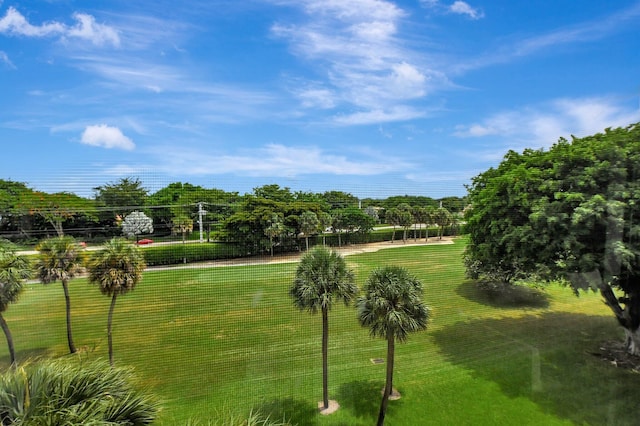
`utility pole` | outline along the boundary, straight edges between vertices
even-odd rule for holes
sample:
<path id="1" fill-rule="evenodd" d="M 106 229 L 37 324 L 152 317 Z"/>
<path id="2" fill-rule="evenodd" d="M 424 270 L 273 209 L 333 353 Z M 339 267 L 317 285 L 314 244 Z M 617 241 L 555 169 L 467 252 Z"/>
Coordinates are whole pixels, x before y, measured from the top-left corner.
<path id="1" fill-rule="evenodd" d="M 198 209 L 198 214 L 199 220 L 198 218 L 200 237 L 199 242 L 202 243 L 204 242 L 203 235 L 203 215 L 207 213 L 203 208 L 203 203 L 199 201 L 198 205 L 199 211 Z"/>

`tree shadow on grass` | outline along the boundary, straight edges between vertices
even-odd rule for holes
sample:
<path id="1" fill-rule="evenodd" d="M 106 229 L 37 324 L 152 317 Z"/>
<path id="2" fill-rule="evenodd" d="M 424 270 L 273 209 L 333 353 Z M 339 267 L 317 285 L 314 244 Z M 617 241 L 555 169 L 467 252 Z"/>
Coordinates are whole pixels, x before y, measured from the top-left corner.
<path id="1" fill-rule="evenodd" d="M 317 418 L 318 414 L 318 409 L 314 404 L 292 398 L 284 398 L 265 402 L 253 409 L 265 416 L 268 416 L 270 421 L 279 422 L 288 422 L 293 425 L 306 426 L 313 426 L 318 424 Z"/>
<path id="2" fill-rule="evenodd" d="M 485 288 L 479 285 L 476 281 L 469 280 L 464 282 L 456 288 L 456 293 L 465 298 L 489 306 L 497 308 L 532 308 L 541 309 L 548 308 L 550 304 L 547 294 L 540 290 L 530 287 L 515 285 L 499 288 Z"/>
<path id="3" fill-rule="evenodd" d="M 49 348 L 31 348 L 33 349 L 22 350 L 16 351 L 16 360 L 19 365 L 22 364 L 38 360 L 49 356 L 50 352 Z M 0 368 L 5 367 L 3 366 L 9 367 L 11 362 L 9 354 L 0 357 Z"/>
<path id="4" fill-rule="evenodd" d="M 369 423 L 373 424 L 377 418 L 381 397 L 380 391 L 384 387 L 384 383 L 377 381 L 372 381 L 360 380 L 347 383 L 341 385 L 337 393 L 338 401 L 343 409 L 351 411 L 357 418 L 371 420 Z"/>
<path id="5" fill-rule="evenodd" d="M 433 336 L 441 351 L 449 361 L 471 371 L 473 377 L 497 383 L 502 393 L 511 398 L 527 398 L 535 403 L 544 411 L 580 424 L 638 424 L 637 411 L 631 407 L 637 407 L 637 396 L 640 391 L 640 380 L 637 374 L 613 366 L 594 355 L 603 341 L 623 338 L 613 318 L 559 312 L 518 318 L 489 319 L 456 323 L 434 332 Z"/>
<path id="6" fill-rule="evenodd" d="M 355 417 L 359 420 L 357 424 L 368 425 L 375 424 L 378 416 L 382 395 L 382 391 L 385 385 L 384 381 L 376 380 L 360 380 L 347 383 L 341 385 L 337 393 L 338 399 L 342 409 L 349 411 Z M 390 401 L 387 410 L 387 416 L 396 410 L 400 410 L 403 404 L 403 399 Z"/>

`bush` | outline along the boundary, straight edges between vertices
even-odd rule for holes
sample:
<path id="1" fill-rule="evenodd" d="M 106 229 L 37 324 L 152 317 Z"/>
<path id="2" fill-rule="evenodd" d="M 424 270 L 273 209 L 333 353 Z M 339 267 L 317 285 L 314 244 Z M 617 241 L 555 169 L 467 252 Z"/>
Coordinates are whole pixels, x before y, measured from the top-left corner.
<path id="1" fill-rule="evenodd" d="M 141 249 L 148 267 L 149 266 L 156 266 L 167 265 L 224 259 L 239 257 L 243 255 L 239 248 L 232 244 L 222 243 L 188 243 L 184 244 L 178 243 L 176 244 L 149 246 Z"/>
<path id="2" fill-rule="evenodd" d="M 106 362 L 100 361 L 85 365 L 79 364 L 74 360 L 60 359 L 43 361 L 6 372 L 0 378 L 0 417 L 2 424 L 39 425 L 107 425 L 147 425 L 153 423 L 158 411 L 158 403 L 153 397 L 135 389 L 132 382 L 130 369 L 112 368 Z"/>

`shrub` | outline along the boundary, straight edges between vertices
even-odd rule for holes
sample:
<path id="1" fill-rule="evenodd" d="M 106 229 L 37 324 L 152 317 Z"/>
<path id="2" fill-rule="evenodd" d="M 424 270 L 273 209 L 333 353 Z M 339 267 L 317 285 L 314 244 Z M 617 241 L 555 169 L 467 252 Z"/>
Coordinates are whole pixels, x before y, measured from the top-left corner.
<path id="1" fill-rule="evenodd" d="M 147 425 L 153 423 L 158 411 L 158 403 L 154 398 L 135 388 L 132 382 L 130 369 L 110 368 L 106 362 L 98 361 L 86 365 L 78 364 L 75 360 L 60 359 L 42 361 L 36 364 L 32 364 L 4 373 L 0 379 L 0 418 L 3 424 L 46 425 L 106 424 L 113 425 Z"/>

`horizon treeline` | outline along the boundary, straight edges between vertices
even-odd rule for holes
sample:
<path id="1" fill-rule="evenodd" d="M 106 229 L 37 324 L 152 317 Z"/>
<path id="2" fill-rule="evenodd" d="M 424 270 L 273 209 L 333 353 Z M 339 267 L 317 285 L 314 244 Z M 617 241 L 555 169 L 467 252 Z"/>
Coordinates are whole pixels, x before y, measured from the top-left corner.
<path id="1" fill-rule="evenodd" d="M 289 222 L 288 226 L 295 225 L 300 215 L 306 211 L 331 213 L 352 210 L 366 211 L 379 223 L 384 221 L 384 211 L 400 206 L 444 208 L 453 214 L 460 214 L 466 205 L 466 197 L 453 196 L 436 199 L 427 196 L 407 195 L 396 195 L 381 199 L 369 198 L 361 199 L 345 191 L 326 191 L 322 193 L 295 191 L 277 184 L 268 184 L 254 188 L 252 192 L 243 194 L 181 182 L 173 182 L 151 194 L 137 177 L 127 177 L 93 188 L 94 198 L 85 198 L 70 192 L 47 193 L 30 188 L 26 183 L 0 179 L 0 238 L 36 240 L 49 236 L 67 234 L 87 239 L 107 237 L 121 233 L 120 226 L 124 218 L 133 211 L 141 211 L 154 220 L 154 235 L 168 235 L 176 232 L 176 224 L 180 223 L 180 230 L 190 232 L 202 222 L 208 235 L 212 231 L 223 231 L 226 224 L 241 212 L 261 212 L 260 216 L 271 222 L 274 214 Z"/>

